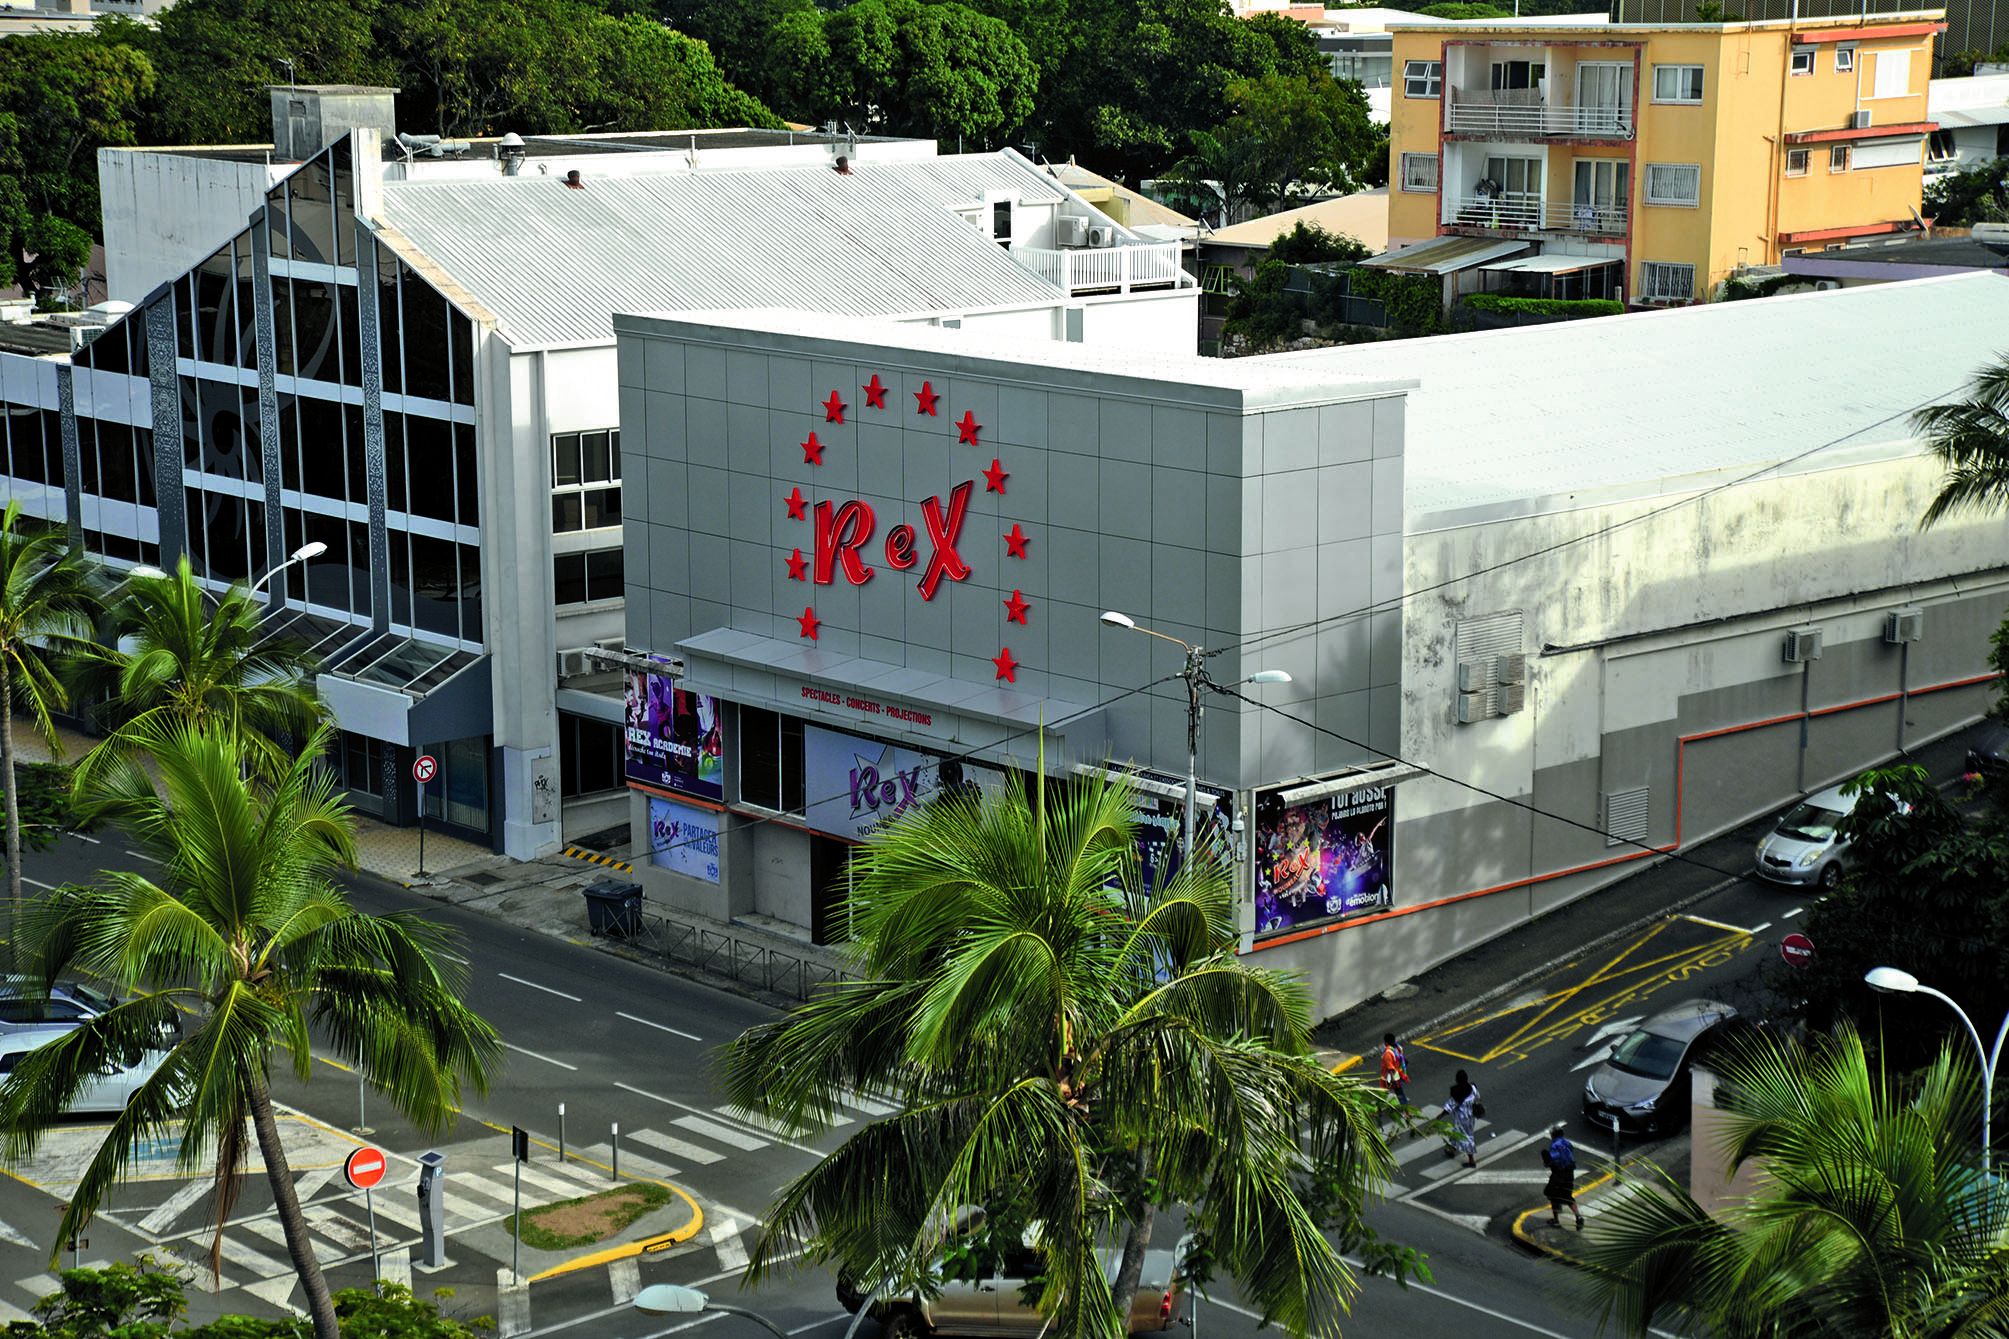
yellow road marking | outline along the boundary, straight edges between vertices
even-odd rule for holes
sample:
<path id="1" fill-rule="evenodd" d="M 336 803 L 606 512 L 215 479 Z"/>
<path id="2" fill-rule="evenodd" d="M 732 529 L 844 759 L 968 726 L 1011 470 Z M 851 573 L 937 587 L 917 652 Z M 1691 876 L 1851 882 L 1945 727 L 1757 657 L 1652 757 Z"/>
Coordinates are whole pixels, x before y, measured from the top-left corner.
<path id="1" fill-rule="evenodd" d="M 1755 932 L 1745 928 L 1684 913 L 1680 918 L 1695 923 L 1741 935 L 1749 935 Z"/>

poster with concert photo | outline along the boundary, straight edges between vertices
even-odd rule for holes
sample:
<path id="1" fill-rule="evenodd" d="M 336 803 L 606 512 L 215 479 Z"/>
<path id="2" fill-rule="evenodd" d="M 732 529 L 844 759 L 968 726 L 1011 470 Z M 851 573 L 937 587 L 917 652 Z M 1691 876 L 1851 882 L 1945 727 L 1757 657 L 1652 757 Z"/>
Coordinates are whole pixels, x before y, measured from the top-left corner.
<path id="1" fill-rule="evenodd" d="M 675 687 L 677 681 L 667 675 L 633 672 L 626 677 L 625 774 L 628 780 L 715 801 L 723 798 L 722 758 L 718 698 Z"/>
<path id="2" fill-rule="evenodd" d="M 1340 792 L 1299 805 L 1284 806 L 1276 791 L 1258 794 L 1256 810 L 1256 933 L 1260 938 L 1392 907 L 1393 786 Z"/>

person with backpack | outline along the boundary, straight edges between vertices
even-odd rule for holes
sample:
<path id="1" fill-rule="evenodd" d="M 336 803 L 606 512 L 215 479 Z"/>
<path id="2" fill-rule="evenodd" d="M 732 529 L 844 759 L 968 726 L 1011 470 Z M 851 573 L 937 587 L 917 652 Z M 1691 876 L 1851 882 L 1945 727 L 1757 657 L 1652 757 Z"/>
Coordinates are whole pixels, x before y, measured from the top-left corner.
<path id="1" fill-rule="evenodd" d="M 1391 1031 L 1384 1035 L 1384 1045 L 1380 1059 L 1380 1080 L 1384 1089 L 1394 1094 L 1398 1103 L 1407 1106 L 1406 1087 L 1409 1077 L 1406 1067 L 1406 1054 Z"/>
<path id="2" fill-rule="evenodd" d="M 1470 1081 L 1466 1071 L 1460 1069 L 1450 1087 L 1443 1114 L 1454 1127 L 1454 1137 L 1445 1147 L 1446 1155 L 1462 1154 L 1468 1167 L 1476 1167 L 1475 1125 L 1484 1110 L 1477 1087 Z"/>
<path id="3" fill-rule="evenodd" d="M 1560 1212 L 1566 1205 L 1573 1214 L 1577 1230 L 1582 1231 L 1584 1219 L 1575 1202 L 1574 1185 L 1576 1162 L 1573 1146 L 1566 1136 L 1566 1122 L 1558 1121 L 1550 1129 L 1550 1142 L 1542 1151 L 1542 1161 L 1550 1170 L 1545 1192 L 1552 1209 L 1552 1225 L 1560 1228 Z"/>

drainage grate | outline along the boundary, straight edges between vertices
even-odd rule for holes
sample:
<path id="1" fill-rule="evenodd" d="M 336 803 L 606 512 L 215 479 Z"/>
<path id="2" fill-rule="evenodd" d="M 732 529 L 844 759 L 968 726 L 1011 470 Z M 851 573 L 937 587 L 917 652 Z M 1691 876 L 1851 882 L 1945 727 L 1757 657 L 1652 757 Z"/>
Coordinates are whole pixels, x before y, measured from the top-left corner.
<path id="1" fill-rule="evenodd" d="M 481 886 L 489 886 L 502 883 L 503 879 L 499 875 L 485 871 L 479 871 L 460 876 L 460 882 Z"/>

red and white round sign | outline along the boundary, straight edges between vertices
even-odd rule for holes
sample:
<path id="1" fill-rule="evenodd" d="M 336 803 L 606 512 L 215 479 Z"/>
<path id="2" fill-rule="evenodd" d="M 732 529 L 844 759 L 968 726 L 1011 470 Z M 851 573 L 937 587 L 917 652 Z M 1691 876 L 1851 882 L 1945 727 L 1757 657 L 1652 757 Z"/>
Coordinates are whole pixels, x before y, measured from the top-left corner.
<path id="1" fill-rule="evenodd" d="M 358 1189 L 370 1189 L 382 1182 L 387 1170 L 387 1161 L 383 1152 L 373 1147 L 364 1146 L 356 1149 L 349 1155 L 344 1164 L 344 1174 L 350 1185 Z"/>
<path id="2" fill-rule="evenodd" d="M 437 773 L 437 761 L 432 755 L 418 755 L 413 765 L 413 777 L 419 784 L 425 784 L 433 780 Z"/>
<path id="3" fill-rule="evenodd" d="M 1785 962 L 1796 967 L 1806 966 L 1811 963 L 1815 955 L 1814 943 L 1805 934 L 1792 933 L 1785 936 L 1780 943 L 1780 952 Z"/>

